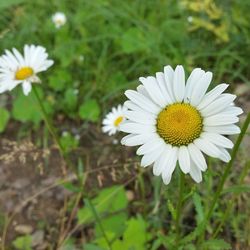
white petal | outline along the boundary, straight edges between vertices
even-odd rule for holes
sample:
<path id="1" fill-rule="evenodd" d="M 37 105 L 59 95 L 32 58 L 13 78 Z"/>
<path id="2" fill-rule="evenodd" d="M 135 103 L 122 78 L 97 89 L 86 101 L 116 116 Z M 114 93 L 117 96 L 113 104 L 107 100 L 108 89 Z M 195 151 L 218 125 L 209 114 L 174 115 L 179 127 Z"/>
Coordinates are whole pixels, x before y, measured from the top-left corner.
<path id="1" fill-rule="evenodd" d="M 173 85 L 174 71 L 171 66 L 170 67 L 169 65 L 164 67 L 164 75 L 166 86 L 166 88 L 170 97 L 172 102 L 176 101 L 175 98 L 173 90 Z"/>
<path id="2" fill-rule="evenodd" d="M 163 108 L 165 107 L 167 103 L 166 103 L 162 94 L 159 88 L 158 83 L 154 77 L 150 76 L 146 78 L 142 77 L 139 78 L 139 79 L 143 84 L 151 98 L 156 104 Z"/>
<path id="3" fill-rule="evenodd" d="M 216 145 L 222 147 L 229 148 L 233 148 L 234 145 L 232 141 L 225 137 L 217 133 L 205 132 L 204 131 L 201 135 L 202 138 L 205 138 Z"/>
<path id="4" fill-rule="evenodd" d="M 199 168 L 200 170 L 205 171 L 207 169 L 207 165 L 204 157 L 200 150 L 192 143 L 188 145 L 188 148 L 189 154 L 191 157 L 191 158 L 194 162 Z"/>
<path id="5" fill-rule="evenodd" d="M 201 171 L 198 166 L 194 163 L 195 162 L 191 160 L 190 173 L 190 174 L 192 178 L 195 182 L 200 183 L 202 180 L 202 175 Z"/>
<path id="6" fill-rule="evenodd" d="M 170 182 L 172 175 L 173 172 L 176 166 L 177 159 L 178 155 L 178 149 L 177 147 L 173 147 L 169 152 L 171 152 L 167 155 L 166 160 L 166 165 L 162 171 L 162 178 L 165 185 L 168 185 Z"/>
<path id="7" fill-rule="evenodd" d="M 13 48 L 13 52 L 18 61 L 20 65 L 20 66 L 24 66 L 25 64 L 24 58 L 23 57 L 17 49 Z"/>
<path id="8" fill-rule="evenodd" d="M 155 161 L 160 155 L 163 151 L 164 151 L 165 147 L 164 145 L 163 147 L 155 149 L 155 150 L 149 153 L 144 155 L 141 160 L 141 166 L 146 167 L 150 165 L 155 162 Z"/>
<path id="9" fill-rule="evenodd" d="M 31 83 L 28 81 L 24 81 L 22 85 L 24 95 L 27 96 L 30 92 L 32 88 Z"/>
<path id="10" fill-rule="evenodd" d="M 154 133 L 156 131 L 156 127 L 152 125 L 141 124 L 137 123 L 129 122 L 124 122 L 120 127 L 120 131 L 128 133 L 140 134 L 149 133 Z"/>
<path id="11" fill-rule="evenodd" d="M 199 111 L 201 112 L 203 117 L 211 116 L 212 115 L 216 114 L 220 112 L 226 108 L 233 102 L 236 97 L 236 95 L 228 94 L 221 94 L 216 100 L 209 105 Z"/>
<path id="12" fill-rule="evenodd" d="M 173 87 L 174 95 L 177 102 L 182 102 L 183 98 L 184 98 L 185 90 L 185 74 L 184 70 L 182 66 L 178 65 L 175 70 L 174 74 Z"/>
<path id="13" fill-rule="evenodd" d="M 151 100 L 151 98 L 146 89 L 141 83 L 140 85 L 138 85 L 136 89 L 137 89 L 138 92 L 146 97 Z"/>
<path id="14" fill-rule="evenodd" d="M 127 100 L 126 102 L 125 100 L 124 106 L 129 109 L 135 111 L 141 112 L 145 112 L 145 110 L 144 110 L 137 105 L 133 102 L 129 100 Z"/>
<path id="15" fill-rule="evenodd" d="M 125 93 L 126 96 L 137 105 L 146 111 L 150 112 L 154 114 L 158 114 L 161 108 L 143 95 L 135 91 L 131 90 L 127 90 Z"/>
<path id="16" fill-rule="evenodd" d="M 237 116 L 243 113 L 243 110 L 239 107 L 233 107 L 235 106 L 231 107 L 231 106 L 223 110 L 220 114 L 223 115 L 227 115 L 225 114 L 230 115 Z"/>
<path id="17" fill-rule="evenodd" d="M 218 158 L 220 154 L 220 152 L 219 150 L 215 145 L 205 138 L 199 138 L 193 141 L 194 145 L 206 154 L 212 157 Z"/>
<path id="18" fill-rule="evenodd" d="M 184 100 L 185 103 L 189 103 L 190 101 L 191 96 L 194 88 L 199 80 L 205 73 L 205 71 L 200 69 L 201 68 L 195 68 L 191 73 L 187 80 L 185 93 Z"/>
<path id="19" fill-rule="evenodd" d="M 159 176 L 162 172 L 166 166 L 166 165 L 168 154 L 171 154 L 172 150 L 172 146 L 171 146 L 167 144 L 165 144 L 165 148 L 164 150 L 155 162 L 153 168 L 153 173 L 155 176 Z"/>
<path id="20" fill-rule="evenodd" d="M 218 114 L 211 116 L 207 117 L 203 120 L 203 124 L 207 126 L 215 126 L 226 125 L 236 123 L 240 120 L 239 119 L 237 116 L 227 115 Z"/>
<path id="21" fill-rule="evenodd" d="M 160 90 L 163 96 L 164 100 L 166 104 L 167 106 L 167 104 L 171 104 L 172 102 L 172 101 L 168 92 L 166 88 L 165 77 L 164 78 L 164 73 L 160 72 L 157 72 L 156 74 L 156 78 L 158 82 Z"/>
<path id="22" fill-rule="evenodd" d="M 164 146 L 165 144 L 164 140 L 161 138 L 160 138 L 154 137 L 156 138 L 151 138 L 153 139 L 149 141 L 138 148 L 136 152 L 137 155 L 143 155 L 148 153 L 151 152 L 157 148 Z"/>
<path id="23" fill-rule="evenodd" d="M 204 125 L 203 130 L 207 132 L 218 133 L 223 135 L 227 135 L 238 134 L 240 133 L 240 128 L 238 126 L 234 125 L 225 125 L 223 126 L 205 126 Z"/>
<path id="24" fill-rule="evenodd" d="M 215 99 L 219 97 L 219 95 L 223 93 L 227 88 L 230 85 L 226 84 L 221 84 L 217 86 L 207 93 L 204 97 L 200 103 L 197 108 L 199 110 L 204 108 L 214 101 Z"/>
<path id="25" fill-rule="evenodd" d="M 144 124 L 155 125 L 156 123 L 156 119 L 154 115 L 150 113 L 145 112 L 131 111 L 126 111 L 124 114 L 127 119 L 138 123 Z"/>
<path id="26" fill-rule="evenodd" d="M 141 145 L 147 142 L 155 137 L 157 137 L 157 134 L 155 133 L 149 133 L 147 134 L 138 134 L 140 135 L 135 134 L 131 134 L 126 136 L 121 140 L 121 144 L 123 144 L 127 146 L 134 146 Z"/>
<path id="27" fill-rule="evenodd" d="M 231 160 L 231 157 L 227 150 L 223 148 L 219 147 L 219 148 L 221 152 L 220 157 L 219 155 L 219 159 L 220 159 L 225 162 L 227 163 L 228 162 Z"/>
<path id="28" fill-rule="evenodd" d="M 186 146 L 181 146 L 179 149 L 178 159 L 180 167 L 183 173 L 187 174 L 190 170 L 190 158 L 188 150 Z"/>
<path id="29" fill-rule="evenodd" d="M 196 85 L 192 92 L 190 103 L 194 106 L 197 106 L 201 101 L 205 94 L 207 90 L 209 85 L 210 85 L 212 78 L 212 73 L 210 72 L 206 72 L 199 80 Z"/>

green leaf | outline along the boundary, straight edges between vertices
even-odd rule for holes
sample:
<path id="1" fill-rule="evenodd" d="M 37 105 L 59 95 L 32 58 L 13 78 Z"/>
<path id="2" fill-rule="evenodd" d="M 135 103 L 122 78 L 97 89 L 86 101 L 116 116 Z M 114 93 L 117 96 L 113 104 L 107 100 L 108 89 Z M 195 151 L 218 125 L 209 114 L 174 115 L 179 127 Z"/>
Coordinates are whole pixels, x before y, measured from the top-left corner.
<path id="1" fill-rule="evenodd" d="M 79 115 L 81 119 L 90 121 L 95 122 L 99 119 L 100 113 L 100 109 L 99 105 L 96 100 L 92 99 L 90 99 L 86 101 L 80 106 L 79 113 Z"/>
<path id="2" fill-rule="evenodd" d="M 19 121 L 24 122 L 30 121 L 37 125 L 38 125 L 41 120 L 43 119 L 43 115 L 40 109 L 40 107 L 33 92 L 33 91 L 27 96 L 23 95 L 20 91 L 18 96 L 14 101 L 13 105 L 12 114 L 14 118 L 15 119 Z M 48 113 L 52 113 L 52 109 L 49 103 L 45 100 L 44 99 L 44 95 L 42 89 L 37 89 L 38 93 L 40 97 L 43 101 L 43 104 L 47 112 Z"/>
<path id="3" fill-rule="evenodd" d="M 248 185 L 244 185 L 244 184 L 242 185 L 235 185 L 227 188 L 223 190 L 223 194 L 230 193 L 234 193 L 239 194 L 245 192 L 250 192 L 250 186 Z"/>
<path id="4" fill-rule="evenodd" d="M 49 79 L 49 83 L 48 84 L 52 89 L 56 91 L 60 91 L 64 90 L 67 86 L 72 81 L 71 76 L 69 72 L 63 69 L 57 69 L 54 73 Z"/>
<path id="5" fill-rule="evenodd" d="M 70 134 L 71 133 L 65 132 L 67 133 L 64 133 L 60 139 L 60 141 L 62 145 L 62 146 L 66 152 L 68 152 L 78 147 L 79 142 L 75 137 Z"/>
<path id="6" fill-rule="evenodd" d="M 232 247 L 226 242 L 222 239 L 212 239 L 210 240 L 209 240 L 203 243 L 202 248 L 202 249 L 207 250 L 225 250 L 232 249 Z"/>
<path id="7" fill-rule="evenodd" d="M 127 223 L 127 227 L 123 235 L 122 240 L 115 240 L 112 246 L 113 250 L 130 249 L 141 250 L 145 250 L 146 248 L 146 243 L 151 239 L 151 235 L 147 233 L 147 224 L 140 215 L 136 218 L 131 218 Z M 136 239 L 135 241 L 135 237 L 136 235 Z"/>
<path id="8" fill-rule="evenodd" d="M 21 236 L 16 238 L 13 242 L 14 247 L 21 250 L 31 250 L 32 248 L 31 249 L 32 241 L 32 237 L 29 235 L 24 235 L 26 236 Z"/>
<path id="9" fill-rule="evenodd" d="M 88 250 L 106 250 L 104 248 L 100 248 L 99 246 L 92 244 L 84 244 L 83 249 Z"/>
<path id="10" fill-rule="evenodd" d="M 66 182 L 61 184 L 63 187 L 71 192 L 78 193 L 82 191 L 82 190 L 79 186 L 75 185 L 71 182 Z"/>
<path id="11" fill-rule="evenodd" d="M 3 108 L 0 107 L 0 132 L 3 132 L 5 129 L 9 120 L 10 116 L 10 115 L 7 109 Z"/>
<path id="12" fill-rule="evenodd" d="M 202 221 L 204 220 L 204 210 L 202 204 L 200 195 L 198 193 L 194 193 L 193 196 L 193 200 L 196 212 L 197 212 L 197 224 L 198 224 Z"/>
<path id="13" fill-rule="evenodd" d="M 79 90 L 70 88 L 68 89 L 67 89 L 64 95 L 64 107 L 63 105 L 64 110 L 68 111 L 71 112 L 69 111 L 74 111 L 76 109 L 77 105 L 77 99 L 78 101 L 77 93 L 78 95 L 77 91 Z"/>
<path id="14" fill-rule="evenodd" d="M 103 227 L 105 231 L 114 233 L 117 236 L 121 236 L 124 231 L 126 226 L 126 222 L 128 217 L 126 212 L 120 212 L 116 214 L 114 214 L 112 215 L 107 218 L 103 218 L 101 221 Z M 96 224 L 95 231 L 96 238 L 102 236 L 102 233 L 100 228 L 98 224 Z"/>
<path id="15" fill-rule="evenodd" d="M 107 215 L 124 209 L 127 207 L 128 203 L 125 191 L 123 186 L 111 186 L 113 187 L 106 188 L 100 191 L 96 198 L 92 199 L 92 204 L 94 205 L 97 212 L 100 217 L 103 215 Z M 81 224 L 90 222 L 94 220 L 94 218 L 90 209 L 86 206 L 78 210 L 78 215 L 77 213 L 78 220 L 78 224 Z"/>

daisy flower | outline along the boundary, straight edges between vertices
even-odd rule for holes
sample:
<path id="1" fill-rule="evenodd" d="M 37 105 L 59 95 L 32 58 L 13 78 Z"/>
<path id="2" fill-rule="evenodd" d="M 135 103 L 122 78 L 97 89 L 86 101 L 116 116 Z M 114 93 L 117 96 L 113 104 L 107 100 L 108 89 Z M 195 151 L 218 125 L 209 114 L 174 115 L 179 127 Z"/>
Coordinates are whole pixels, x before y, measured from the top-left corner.
<path id="1" fill-rule="evenodd" d="M 121 105 L 119 105 L 115 108 L 116 107 L 113 107 L 111 112 L 107 114 L 102 123 L 103 125 L 102 129 L 104 133 L 108 133 L 110 136 L 114 134 L 118 131 L 120 130 L 120 126 L 125 120 L 124 114 L 127 109 L 127 108 Z"/>
<path id="2" fill-rule="evenodd" d="M 193 22 L 193 17 L 192 16 L 188 16 L 187 19 L 188 22 L 191 23 Z"/>
<path id="3" fill-rule="evenodd" d="M 53 60 L 47 60 L 48 54 L 46 53 L 46 49 L 40 46 L 30 45 L 24 45 L 24 57 L 20 52 L 13 47 L 12 52 L 8 50 L 5 51 L 5 54 L 0 57 L 0 94 L 6 91 L 10 91 L 15 88 L 18 84 L 22 84 L 23 91 L 26 96 L 29 94 L 32 88 L 31 83 L 39 83 L 40 79 L 38 78 L 37 73 L 47 70 L 53 64 Z"/>
<path id="4" fill-rule="evenodd" d="M 141 160 L 141 166 L 146 167 L 153 164 L 153 173 L 157 176 L 161 175 L 164 183 L 168 184 L 178 161 L 181 171 L 186 174 L 189 173 L 194 180 L 198 183 L 202 181 L 202 172 L 208 168 L 205 159 L 204 154 L 220 159 L 225 162 L 230 161 L 230 156 L 227 150 L 233 147 L 233 143 L 223 135 L 239 134 L 241 129 L 233 124 L 239 121 L 238 115 L 243 112 L 241 108 L 235 106 L 233 102 L 236 96 L 228 93 L 223 93 L 229 84 L 220 84 L 210 91 L 206 92 L 212 80 L 212 73 L 203 70 L 199 68 L 194 69 L 186 81 L 183 66 L 177 66 L 174 71 L 170 66 L 166 66 L 163 72 L 157 72 L 155 77 L 151 76 L 138 78 L 142 84 L 138 86 L 136 91 L 132 90 L 126 90 L 125 95 L 130 99 L 123 104 L 129 109 L 125 113 L 126 121 L 121 125 L 120 130 L 129 134 L 122 139 L 122 144 L 129 146 L 133 146 L 142 145 L 137 149 L 137 154 L 143 156 Z"/>
<path id="5" fill-rule="evenodd" d="M 52 21 L 55 25 L 56 28 L 60 28 L 61 26 L 65 25 L 65 24 L 67 20 L 66 15 L 62 12 L 57 12 L 53 15 L 52 16 Z"/>

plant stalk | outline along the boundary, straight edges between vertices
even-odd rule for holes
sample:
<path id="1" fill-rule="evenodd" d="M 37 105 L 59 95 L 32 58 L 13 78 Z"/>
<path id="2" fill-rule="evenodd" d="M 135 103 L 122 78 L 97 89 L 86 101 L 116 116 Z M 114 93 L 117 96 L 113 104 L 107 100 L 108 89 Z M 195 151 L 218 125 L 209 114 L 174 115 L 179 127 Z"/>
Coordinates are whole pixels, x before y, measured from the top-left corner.
<path id="1" fill-rule="evenodd" d="M 199 239 L 199 243 L 202 241 L 206 228 L 205 224 L 206 225 L 210 219 L 214 210 L 214 208 L 220 196 L 224 186 L 226 180 L 229 175 L 230 172 L 237 155 L 240 145 L 245 135 L 249 125 L 250 121 L 250 114 L 249 112 L 244 123 L 241 129 L 241 132 L 238 137 L 234 147 L 232 151 L 231 158 L 231 159 L 227 164 L 225 168 L 224 172 L 218 186 L 212 201 L 208 212 L 204 220 L 204 226 L 201 231 Z"/>
<path id="2" fill-rule="evenodd" d="M 54 140 L 58 147 L 61 155 L 65 161 L 68 166 L 76 173 L 78 177 L 78 174 L 73 165 L 70 161 L 67 154 L 64 149 L 57 134 L 53 125 L 46 111 L 42 101 L 37 91 L 36 86 L 33 86 L 33 88 L 34 94 L 36 98 L 44 118 L 45 123 Z"/>
<path id="3" fill-rule="evenodd" d="M 179 192 L 177 205 L 176 214 L 176 246 L 178 246 L 180 237 L 181 229 L 180 231 L 180 226 L 181 222 L 180 221 L 182 206 L 183 198 L 184 186 L 184 182 L 185 178 L 184 174 L 180 169 L 179 180 Z"/>

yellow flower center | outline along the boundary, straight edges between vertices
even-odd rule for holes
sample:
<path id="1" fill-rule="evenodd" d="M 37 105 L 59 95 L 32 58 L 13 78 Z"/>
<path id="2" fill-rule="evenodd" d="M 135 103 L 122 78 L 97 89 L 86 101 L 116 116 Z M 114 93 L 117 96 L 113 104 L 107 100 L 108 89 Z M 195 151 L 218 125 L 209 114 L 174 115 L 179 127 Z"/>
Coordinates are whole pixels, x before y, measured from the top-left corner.
<path id="1" fill-rule="evenodd" d="M 20 69 L 16 71 L 15 78 L 17 80 L 24 80 L 28 78 L 33 75 L 34 72 L 32 68 L 30 67 L 24 67 L 20 68 Z"/>
<path id="2" fill-rule="evenodd" d="M 114 126 L 117 127 L 118 127 L 123 120 L 123 116 L 119 116 L 114 122 Z"/>
<path id="3" fill-rule="evenodd" d="M 164 139 L 166 143 L 176 146 L 187 145 L 192 142 L 199 137 L 202 131 L 202 118 L 198 110 L 197 110 L 189 104 L 181 103 L 176 103 L 165 107 L 159 114 L 157 118 L 157 131 L 160 136 Z"/>

